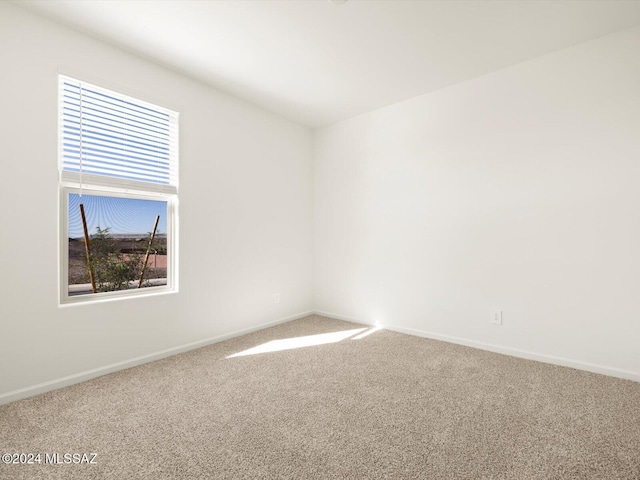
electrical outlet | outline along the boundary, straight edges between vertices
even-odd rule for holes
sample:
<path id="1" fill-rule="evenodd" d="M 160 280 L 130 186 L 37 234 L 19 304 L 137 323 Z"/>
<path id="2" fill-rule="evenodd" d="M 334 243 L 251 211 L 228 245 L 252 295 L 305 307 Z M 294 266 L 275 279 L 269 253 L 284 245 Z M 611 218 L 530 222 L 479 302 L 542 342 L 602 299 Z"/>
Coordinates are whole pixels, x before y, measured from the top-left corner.
<path id="1" fill-rule="evenodd" d="M 280 295 L 279 293 L 275 293 L 274 295 L 273 293 L 273 300 L 275 304 L 280 303 Z"/>
<path id="2" fill-rule="evenodd" d="M 503 321 L 502 314 L 502 310 L 494 310 L 492 313 L 491 319 L 490 323 L 498 325 L 502 325 Z"/>

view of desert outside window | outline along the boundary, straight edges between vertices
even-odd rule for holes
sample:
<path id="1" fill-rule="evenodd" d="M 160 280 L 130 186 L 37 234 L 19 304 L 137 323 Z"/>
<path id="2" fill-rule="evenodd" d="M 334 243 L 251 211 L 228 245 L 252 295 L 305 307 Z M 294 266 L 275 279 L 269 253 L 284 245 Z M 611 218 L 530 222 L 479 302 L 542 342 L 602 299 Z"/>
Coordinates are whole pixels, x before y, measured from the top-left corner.
<path id="1" fill-rule="evenodd" d="M 137 288 L 167 285 L 167 201 L 162 201 L 70 193 L 68 197 L 68 287 L 69 297 L 94 293 L 90 273 L 91 268 L 94 280 L 96 293 Z M 88 259 L 80 207 L 83 204 L 89 237 L 89 257 Z M 158 222 L 153 241 L 149 244 L 157 217 Z"/>

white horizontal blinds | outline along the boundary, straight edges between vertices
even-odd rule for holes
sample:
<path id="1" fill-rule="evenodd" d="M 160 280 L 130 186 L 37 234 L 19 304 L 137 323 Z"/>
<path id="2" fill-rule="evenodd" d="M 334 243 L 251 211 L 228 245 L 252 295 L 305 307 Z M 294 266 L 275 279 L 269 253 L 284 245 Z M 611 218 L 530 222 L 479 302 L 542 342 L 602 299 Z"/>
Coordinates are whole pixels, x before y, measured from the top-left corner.
<path id="1" fill-rule="evenodd" d="M 178 138 L 178 128 L 177 113 L 83 82 L 67 77 L 60 77 L 63 178 L 72 178 L 77 175 L 79 181 L 103 183 L 99 177 L 110 177 L 104 183 L 117 186 L 141 188 L 145 190 L 169 192 L 176 191 L 178 182 L 177 146 Z"/>

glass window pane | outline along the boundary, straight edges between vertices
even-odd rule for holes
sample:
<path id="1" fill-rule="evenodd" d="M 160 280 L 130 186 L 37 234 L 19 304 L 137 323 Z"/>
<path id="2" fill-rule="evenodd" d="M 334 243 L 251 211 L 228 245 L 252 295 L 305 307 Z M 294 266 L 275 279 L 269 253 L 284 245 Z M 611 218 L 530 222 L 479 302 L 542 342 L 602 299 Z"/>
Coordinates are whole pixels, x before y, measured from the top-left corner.
<path id="1" fill-rule="evenodd" d="M 96 195 L 69 193 L 68 198 L 68 290 L 69 296 L 92 294 L 91 273 L 95 282 L 96 293 L 123 290 L 161 286 L 167 286 L 168 251 L 167 246 L 167 225 L 168 203 L 164 201 Z M 84 233 L 80 210 L 81 203 L 83 205 L 89 236 L 89 260 L 87 256 Z M 150 241 L 157 217 L 158 223 L 153 242 Z"/>

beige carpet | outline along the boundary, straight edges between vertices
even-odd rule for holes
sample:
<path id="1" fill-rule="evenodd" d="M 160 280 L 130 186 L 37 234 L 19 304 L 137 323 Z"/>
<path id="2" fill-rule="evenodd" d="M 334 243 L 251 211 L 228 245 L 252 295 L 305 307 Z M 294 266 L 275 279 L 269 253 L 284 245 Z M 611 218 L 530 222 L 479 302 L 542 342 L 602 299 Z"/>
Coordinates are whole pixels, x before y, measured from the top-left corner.
<path id="1" fill-rule="evenodd" d="M 266 330 L 0 407 L 0 452 L 61 453 L 97 452 L 96 465 L 0 465 L 0 479 L 91 479 L 317 478 L 514 479 L 640 479 L 640 384 L 386 331 L 369 332 L 364 326 L 318 317 L 310 317 Z M 300 339 L 307 345 L 293 350 L 286 339 L 355 329 L 359 331 Z M 245 351 L 259 346 L 267 352 Z"/>

